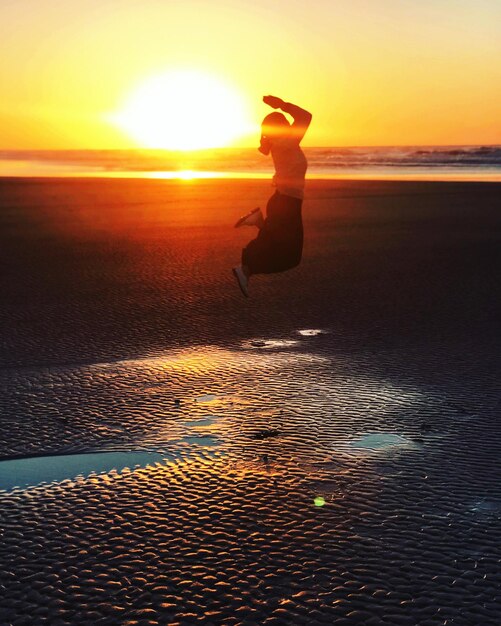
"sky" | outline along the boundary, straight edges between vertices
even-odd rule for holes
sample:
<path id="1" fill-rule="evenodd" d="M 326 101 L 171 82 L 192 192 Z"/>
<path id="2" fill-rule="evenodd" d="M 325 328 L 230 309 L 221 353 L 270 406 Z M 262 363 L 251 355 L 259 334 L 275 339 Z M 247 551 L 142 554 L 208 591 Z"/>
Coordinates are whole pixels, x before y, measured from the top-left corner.
<path id="1" fill-rule="evenodd" d="M 194 70 L 217 78 L 240 95 L 251 124 L 234 145 L 255 146 L 259 122 L 268 111 L 260 98 L 269 93 L 308 108 L 315 116 L 304 145 L 317 146 L 501 144 L 501 0 L 275 0 L 0 0 L 0 149 L 27 149 L 138 148 L 137 139 L 111 121 L 144 81 L 173 70 Z M 200 110 L 204 105 L 204 92 L 199 95 Z"/>

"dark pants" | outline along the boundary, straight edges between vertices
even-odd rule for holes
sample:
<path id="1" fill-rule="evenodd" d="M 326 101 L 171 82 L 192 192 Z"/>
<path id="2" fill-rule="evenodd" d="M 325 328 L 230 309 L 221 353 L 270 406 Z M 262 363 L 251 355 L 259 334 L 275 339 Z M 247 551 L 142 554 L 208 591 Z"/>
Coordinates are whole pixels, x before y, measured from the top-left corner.
<path id="1" fill-rule="evenodd" d="M 251 274 L 266 274 L 286 271 L 298 265 L 301 259 L 303 244 L 303 229 L 301 212 L 302 200 L 298 198 L 281 194 L 277 191 L 268 201 L 266 212 L 267 216 L 257 237 L 248 244 L 242 251 L 242 264 L 248 267 Z"/>

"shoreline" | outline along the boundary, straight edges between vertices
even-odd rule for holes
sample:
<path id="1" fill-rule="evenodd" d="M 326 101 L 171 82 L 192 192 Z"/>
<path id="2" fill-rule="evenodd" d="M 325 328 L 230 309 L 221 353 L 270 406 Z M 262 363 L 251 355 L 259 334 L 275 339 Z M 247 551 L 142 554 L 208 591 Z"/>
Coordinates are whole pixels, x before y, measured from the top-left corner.
<path id="1" fill-rule="evenodd" d="M 181 182 L 234 181 L 271 181 L 272 177 L 268 174 L 200 172 L 183 172 L 127 172 L 107 173 L 50 174 L 17 175 L 13 174 L 4 175 L 0 174 L 0 181 L 29 181 L 33 180 L 54 181 L 114 180 L 138 180 L 149 181 L 153 180 Z M 353 182 L 393 182 L 398 184 L 402 182 L 427 183 L 501 183 L 501 173 L 492 175 L 483 175 L 479 176 L 472 174 L 468 176 L 463 174 L 447 175 L 438 173 L 434 175 L 428 174 L 416 175 L 408 174 L 333 174 L 327 175 L 323 174 L 307 176 L 306 185 L 310 182 L 340 182 L 344 181 Z"/>
<path id="2" fill-rule="evenodd" d="M 198 172 L 190 171 L 162 172 L 107 172 L 101 173 L 91 172 L 87 173 L 29 174 L 0 174 L 0 180 L 68 180 L 86 180 L 90 179 L 97 180 L 149 180 L 196 181 L 219 180 L 229 181 L 264 180 L 271 180 L 273 176 L 268 173 L 244 173 Z M 365 174 L 329 174 L 307 175 L 306 184 L 310 181 L 376 181 L 401 182 L 468 182 L 501 183 L 501 172 L 497 174 L 485 174 L 481 175 L 471 174 L 444 174 L 440 173 L 432 174 L 394 174 L 390 173 L 380 174 L 369 173 Z"/>

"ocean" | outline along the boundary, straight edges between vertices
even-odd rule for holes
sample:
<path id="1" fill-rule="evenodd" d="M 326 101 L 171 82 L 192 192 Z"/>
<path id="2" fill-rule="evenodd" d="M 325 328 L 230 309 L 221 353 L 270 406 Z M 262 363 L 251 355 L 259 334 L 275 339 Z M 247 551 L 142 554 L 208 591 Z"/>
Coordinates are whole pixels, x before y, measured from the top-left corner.
<path id="1" fill-rule="evenodd" d="M 198 178 L 265 178 L 272 175 L 273 169 L 271 159 L 263 156 L 254 148 L 229 148 L 187 152 L 173 152 L 158 150 L 0 150 L 0 176 L 53 177 L 81 177 Z M 309 163 L 308 178 L 411 179 L 501 181 L 501 145 L 485 146 L 419 146 L 397 147 L 336 147 L 304 148 Z"/>

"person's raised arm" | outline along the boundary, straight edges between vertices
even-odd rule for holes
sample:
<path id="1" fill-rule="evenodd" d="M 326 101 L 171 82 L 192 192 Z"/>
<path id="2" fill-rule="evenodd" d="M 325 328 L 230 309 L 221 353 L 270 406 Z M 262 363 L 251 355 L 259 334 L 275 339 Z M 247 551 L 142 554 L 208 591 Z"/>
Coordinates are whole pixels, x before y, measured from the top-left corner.
<path id="1" fill-rule="evenodd" d="M 288 102 L 286 102 L 279 98 L 274 96 L 266 96 L 262 98 L 264 102 L 273 108 L 277 109 L 278 108 L 292 116 L 294 121 L 291 127 L 293 134 L 298 141 L 301 141 L 305 134 L 309 126 L 312 119 L 312 114 L 306 110 L 298 106 Z"/>

